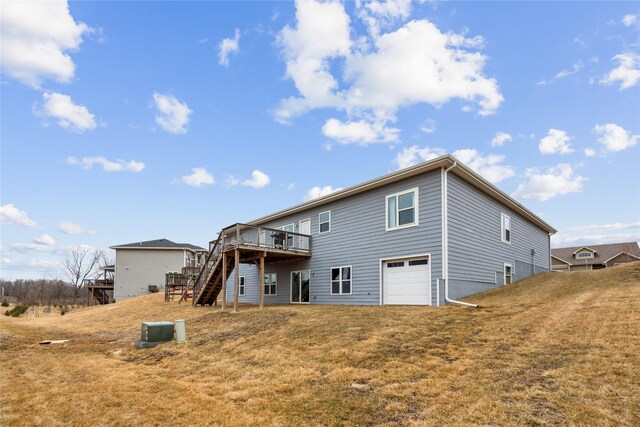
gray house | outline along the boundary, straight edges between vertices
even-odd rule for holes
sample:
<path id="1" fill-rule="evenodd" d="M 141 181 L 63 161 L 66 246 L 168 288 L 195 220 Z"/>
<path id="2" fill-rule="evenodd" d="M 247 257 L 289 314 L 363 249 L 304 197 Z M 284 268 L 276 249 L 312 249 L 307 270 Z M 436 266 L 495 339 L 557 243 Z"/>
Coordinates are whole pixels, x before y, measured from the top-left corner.
<path id="1" fill-rule="evenodd" d="M 555 248 L 551 250 L 552 263 L 552 270 L 564 272 L 601 269 L 631 262 L 636 262 L 640 261 L 640 247 L 637 242 L 625 242 L 619 243 L 559 248 Z"/>
<path id="2" fill-rule="evenodd" d="M 441 305 L 478 292 L 511 283 L 537 273 L 550 270 L 550 237 L 556 230 L 523 206 L 450 155 L 446 155 L 257 219 L 246 224 L 236 224 L 222 230 L 217 239 L 211 242 L 205 266 L 196 282 L 193 304 L 212 305 L 222 291 L 222 300 L 233 300 L 237 292 L 239 302 L 262 303 L 384 305 Z"/>
<path id="3" fill-rule="evenodd" d="M 165 239 L 156 239 L 158 240 L 145 241 L 113 246 L 109 248 L 116 250 L 114 289 L 114 301 L 121 301 L 131 297 L 148 294 L 149 292 L 158 291 L 164 288 L 165 280 L 165 274 L 171 272 L 180 272 L 183 267 L 200 267 L 204 261 L 207 252 L 204 248 L 186 243 L 178 243 Z"/>

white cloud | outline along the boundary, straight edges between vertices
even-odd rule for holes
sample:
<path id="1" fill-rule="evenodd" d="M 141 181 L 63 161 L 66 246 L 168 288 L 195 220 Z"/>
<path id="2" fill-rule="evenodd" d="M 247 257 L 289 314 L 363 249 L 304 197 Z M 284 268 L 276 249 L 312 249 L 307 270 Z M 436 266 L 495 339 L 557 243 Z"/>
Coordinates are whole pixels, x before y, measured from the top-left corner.
<path id="1" fill-rule="evenodd" d="M 443 33 L 432 23 L 426 20 L 413 20 L 395 31 L 378 35 L 377 31 L 394 20 L 408 18 L 408 2 L 389 2 L 359 3 L 358 10 L 361 18 L 365 19 L 373 35 L 357 37 L 342 3 L 298 0 L 296 4 L 296 27 L 285 26 L 277 37 L 287 66 L 286 76 L 295 83 L 298 95 L 281 100 L 274 113 L 276 120 L 285 124 L 300 115 L 317 108 L 332 108 L 346 113 L 348 120 L 328 123 L 339 133 L 350 131 L 373 139 L 370 127 L 393 131 L 394 136 L 377 136 L 378 141 L 396 142 L 395 130 L 386 126 L 387 122 L 394 122 L 398 108 L 420 103 L 440 106 L 453 99 L 462 99 L 469 110 L 472 104 L 478 104 L 481 115 L 492 114 L 503 101 L 496 81 L 482 74 L 487 57 L 469 49 L 481 46 L 482 37 L 467 38 L 465 34 Z M 345 125 L 358 123 L 358 130 Z M 331 70 L 343 70 L 341 75 L 333 74 Z M 351 38 L 352 32 L 356 38 L 354 43 Z"/>
<path id="2" fill-rule="evenodd" d="M 436 121 L 432 119 L 426 119 L 422 126 L 420 128 L 421 131 L 430 134 L 434 133 L 436 130 Z"/>
<path id="3" fill-rule="evenodd" d="M 411 12 L 411 0 L 406 0 L 366 1 L 356 0 L 356 6 L 360 19 L 367 25 L 369 33 L 373 38 L 377 38 L 381 29 L 389 27 L 397 21 L 403 19 L 407 19 Z"/>
<path id="4" fill-rule="evenodd" d="M 526 173 L 527 180 L 520 184 L 514 193 L 513 197 L 524 199 L 534 199 L 540 201 L 545 201 L 555 197 L 581 191 L 584 183 L 588 179 L 574 173 L 572 166 L 568 164 L 560 164 L 541 173 L 535 169 L 528 169 Z"/>
<path id="5" fill-rule="evenodd" d="M 500 182 L 515 175 L 513 168 L 502 164 L 506 157 L 502 155 L 489 155 L 483 156 L 481 153 L 474 149 L 460 149 L 453 152 L 453 156 L 469 167 L 489 181 L 495 184 Z"/>
<path id="6" fill-rule="evenodd" d="M 181 102 L 171 95 L 156 93 L 153 94 L 154 105 L 157 110 L 155 118 L 157 124 L 163 129 L 168 132 L 176 134 L 182 134 L 187 132 L 186 126 L 188 125 L 192 112 L 186 103 Z"/>
<path id="7" fill-rule="evenodd" d="M 624 90 L 635 86 L 640 80 L 640 54 L 633 52 L 627 52 L 614 56 L 612 60 L 617 61 L 618 66 L 609 72 L 610 73 L 600 80 L 601 84 L 609 85 L 619 81 L 620 83 L 620 90 Z"/>
<path id="8" fill-rule="evenodd" d="M 37 227 L 37 223 L 28 216 L 27 212 L 23 211 L 19 209 L 13 204 L 5 204 L 0 207 L 0 223 L 5 224 L 14 224 L 22 226 L 28 228 L 32 229 Z"/>
<path id="9" fill-rule="evenodd" d="M 3 73 L 35 88 L 39 88 L 44 79 L 52 79 L 61 83 L 68 83 L 75 75 L 75 65 L 68 52 L 77 50 L 82 42 L 82 36 L 92 30 L 83 23 L 75 21 L 71 15 L 66 1 L 47 1 L 39 2 L 17 1 L 3 1 L 0 17 L 1 62 Z"/>
<path id="10" fill-rule="evenodd" d="M 365 146 L 374 143 L 392 143 L 398 141 L 398 134 L 400 130 L 396 128 L 384 127 L 384 121 L 379 121 L 369 122 L 365 120 L 342 122 L 334 117 L 325 122 L 322 131 L 325 136 L 334 140 L 341 144 L 357 144 Z"/>
<path id="11" fill-rule="evenodd" d="M 569 142 L 571 139 L 565 131 L 554 129 L 549 129 L 547 136 L 541 139 L 539 145 L 539 149 L 542 154 L 568 154 L 574 151 L 573 150 Z"/>
<path id="12" fill-rule="evenodd" d="M 34 243 L 42 245 L 50 246 L 54 246 L 56 244 L 55 240 L 51 236 L 47 234 L 44 234 L 34 239 Z"/>
<path id="13" fill-rule="evenodd" d="M 59 221 L 57 224 L 57 230 L 65 234 L 78 234 L 89 233 L 91 234 L 95 232 L 88 230 L 86 230 L 79 224 L 67 221 Z"/>
<path id="14" fill-rule="evenodd" d="M 504 132 L 497 132 L 493 139 L 492 138 L 491 145 L 492 147 L 503 146 L 505 142 L 512 141 L 513 137 L 509 134 Z"/>
<path id="15" fill-rule="evenodd" d="M 613 243 L 626 242 L 636 242 L 640 241 L 640 230 L 639 232 L 604 234 L 580 234 L 560 232 L 552 236 L 551 237 L 552 246 L 555 247 L 569 246 L 588 245 Z"/>
<path id="16" fill-rule="evenodd" d="M 629 229 L 636 228 L 640 228 L 640 220 L 635 222 L 627 223 L 616 223 L 600 224 L 579 226 L 571 227 L 566 230 L 568 231 L 584 231 L 593 232 L 616 231 Z"/>
<path id="17" fill-rule="evenodd" d="M 308 201 L 322 197 L 332 193 L 343 189 L 340 187 L 336 188 L 332 188 L 331 186 L 325 186 L 323 187 L 319 186 L 315 186 L 307 191 L 304 197 L 304 201 Z"/>
<path id="18" fill-rule="evenodd" d="M 204 168 L 201 167 L 191 168 L 192 174 L 182 176 L 181 180 L 184 184 L 195 187 L 200 187 L 204 185 L 211 185 L 215 183 L 214 177 Z"/>
<path id="19" fill-rule="evenodd" d="M 555 81 L 560 80 L 572 75 L 576 74 L 584 67 L 584 63 L 582 61 L 578 61 L 574 63 L 571 69 L 564 69 L 557 73 L 552 79 L 548 80 L 542 80 L 536 83 L 539 85 L 547 85 L 552 83 Z"/>
<path id="20" fill-rule="evenodd" d="M 584 155 L 587 157 L 593 157 L 598 153 L 592 148 L 585 148 L 584 151 Z"/>
<path id="21" fill-rule="evenodd" d="M 629 132 L 620 126 L 612 123 L 608 123 L 603 125 L 596 125 L 592 131 L 597 135 L 597 141 L 604 146 L 607 151 L 618 152 L 634 146 L 640 139 L 640 135 L 633 135 Z"/>
<path id="22" fill-rule="evenodd" d="M 638 23 L 639 19 L 639 15 L 635 14 L 628 14 L 623 17 L 621 21 L 625 27 L 628 27 Z"/>
<path id="23" fill-rule="evenodd" d="M 141 172 L 145 167 L 144 163 L 133 160 L 126 161 L 122 160 L 111 161 L 101 156 L 89 157 L 84 157 L 81 159 L 72 156 L 67 158 L 67 163 L 71 165 L 76 165 L 81 167 L 84 169 L 90 169 L 95 165 L 100 165 L 105 172 L 135 172 L 133 173 Z"/>
<path id="24" fill-rule="evenodd" d="M 17 243 L 11 245 L 11 250 L 17 252 L 23 253 L 28 252 L 34 252 L 55 253 L 59 253 L 63 251 L 59 249 L 52 245 L 41 244 L 33 243 L 35 244 L 27 243 Z"/>
<path id="25" fill-rule="evenodd" d="M 43 93 L 43 104 L 40 110 L 35 113 L 44 117 L 49 117 L 57 120 L 58 125 L 65 129 L 71 130 L 77 132 L 82 132 L 95 129 L 97 125 L 94 115 L 90 113 L 84 105 L 75 104 L 72 100 L 70 96 L 54 92 L 50 93 Z"/>
<path id="26" fill-rule="evenodd" d="M 218 53 L 219 59 L 219 64 L 228 67 L 229 63 L 229 56 L 232 54 L 236 54 L 239 50 L 240 29 L 236 28 L 234 38 L 225 38 L 220 42 L 218 47 L 220 52 Z"/>
<path id="27" fill-rule="evenodd" d="M 259 189 L 265 187 L 270 183 L 270 179 L 268 175 L 259 170 L 254 170 L 252 173 L 252 178 L 242 181 L 240 185 L 251 187 L 255 189 Z"/>
<path id="28" fill-rule="evenodd" d="M 445 154 L 445 150 L 441 148 L 433 148 L 427 147 L 421 148 L 416 145 L 404 149 L 398 153 L 393 161 L 397 168 L 398 169 L 402 169 L 436 158 Z"/>

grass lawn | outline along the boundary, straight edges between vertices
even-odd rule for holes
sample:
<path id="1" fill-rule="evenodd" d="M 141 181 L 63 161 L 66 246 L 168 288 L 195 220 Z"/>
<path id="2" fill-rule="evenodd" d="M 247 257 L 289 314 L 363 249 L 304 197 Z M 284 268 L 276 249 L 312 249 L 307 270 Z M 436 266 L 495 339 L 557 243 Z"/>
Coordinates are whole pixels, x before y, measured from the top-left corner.
<path id="1" fill-rule="evenodd" d="M 1 317 L 0 425 L 314 425 L 616 425 L 640 425 L 640 263 L 591 272 L 548 273 L 466 299 L 481 305 L 480 310 L 456 306 L 420 307 L 269 306 L 264 310 L 241 305 L 239 313 L 220 313 L 219 309 L 164 302 L 162 294 L 151 295 L 111 305 L 74 310 L 65 316 L 33 319 Z M 188 342 L 181 345 L 171 343 L 144 350 L 132 348 L 131 342 L 139 336 L 140 321 L 186 319 Z M 70 339 L 65 345 L 40 346 L 36 342 L 46 339 Z"/>

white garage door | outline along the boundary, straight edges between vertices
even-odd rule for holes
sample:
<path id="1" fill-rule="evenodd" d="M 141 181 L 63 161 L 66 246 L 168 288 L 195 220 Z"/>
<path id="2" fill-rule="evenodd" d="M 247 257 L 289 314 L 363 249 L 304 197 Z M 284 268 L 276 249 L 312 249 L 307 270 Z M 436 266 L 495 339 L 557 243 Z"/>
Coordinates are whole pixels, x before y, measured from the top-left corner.
<path id="1" fill-rule="evenodd" d="M 431 305 L 430 266 L 430 261 L 428 257 L 421 257 L 402 260 L 392 260 L 383 262 L 383 273 L 384 305 Z"/>

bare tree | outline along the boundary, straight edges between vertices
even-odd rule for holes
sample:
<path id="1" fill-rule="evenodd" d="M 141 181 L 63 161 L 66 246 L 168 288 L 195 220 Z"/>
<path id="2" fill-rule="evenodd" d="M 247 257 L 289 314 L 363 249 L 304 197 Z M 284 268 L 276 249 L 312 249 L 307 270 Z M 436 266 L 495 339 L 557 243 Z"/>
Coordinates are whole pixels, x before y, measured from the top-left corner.
<path id="1" fill-rule="evenodd" d="M 84 285 L 84 281 L 89 278 L 94 278 L 97 274 L 97 270 L 104 256 L 103 251 L 83 246 L 78 246 L 72 251 L 68 257 L 63 260 L 62 267 L 63 274 L 65 275 L 73 289 L 74 304 L 77 304 L 77 299 Z"/>

